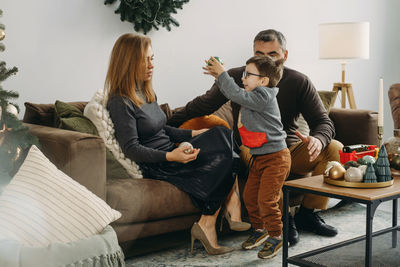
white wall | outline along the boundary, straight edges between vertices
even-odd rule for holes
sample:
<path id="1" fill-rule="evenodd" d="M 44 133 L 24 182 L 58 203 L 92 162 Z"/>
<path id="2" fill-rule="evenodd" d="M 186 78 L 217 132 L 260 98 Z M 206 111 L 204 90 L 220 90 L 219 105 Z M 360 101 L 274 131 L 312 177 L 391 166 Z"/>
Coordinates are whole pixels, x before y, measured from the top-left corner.
<path id="1" fill-rule="evenodd" d="M 211 55 L 219 55 L 229 67 L 242 65 L 252 54 L 252 41 L 256 33 L 263 29 L 274 28 L 283 32 L 287 36 L 289 55 L 287 66 L 297 69 L 308 75 L 319 90 L 331 90 L 333 83 L 340 81 L 340 61 L 318 60 L 318 24 L 326 22 L 370 21 L 370 60 L 353 60 L 347 66 L 347 81 L 353 84 L 357 108 L 378 110 L 378 77 L 384 77 L 385 95 L 385 139 L 392 135 L 393 124 L 387 97 L 387 91 L 391 83 L 400 82 L 400 55 L 398 51 L 400 44 L 400 35 L 398 31 L 399 20 L 400 0 L 283 0 L 279 1 L 265 0 L 191 0 L 174 16 L 182 25 L 169 32 L 164 29 L 150 32 L 156 57 L 156 69 L 154 75 L 154 85 L 160 103 L 168 102 L 172 108 L 181 106 L 210 87 L 212 83 L 212 78 L 204 76 L 201 69 L 204 60 Z M 89 100 L 96 89 L 102 88 L 112 45 L 121 34 L 133 31 L 132 25 L 126 22 L 122 23 L 114 12 L 115 6 L 104 6 L 103 0 L 46 0 L 28 1 L 2 0 L 0 7 L 4 13 L 0 21 L 6 25 L 6 51 L 0 55 L 1 59 L 6 61 L 9 67 L 16 66 L 20 69 L 17 76 L 8 79 L 2 86 L 6 89 L 19 91 L 20 97 L 17 102 L 23 107 L 23 103 L 27 101 L 38 103 L 52 103 L 57 99 L 65 101 Z"/>

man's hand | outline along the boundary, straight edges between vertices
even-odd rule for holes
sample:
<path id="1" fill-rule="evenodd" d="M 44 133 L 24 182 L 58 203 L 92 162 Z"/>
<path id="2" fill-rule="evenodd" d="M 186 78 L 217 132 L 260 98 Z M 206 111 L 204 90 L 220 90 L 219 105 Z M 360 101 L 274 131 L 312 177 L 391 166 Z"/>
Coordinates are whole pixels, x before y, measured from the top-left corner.
<path id="1" fill-rule="evenodd" d="M 309 160 L 310 162 L 316 159 L 320 153 L 322 149 L 322 144 L 320 140 L 312 136 L 305 136 L 300 133 L 301 132 L 296 131 L 295 134 L 300 138 L 303 143 L 307 144 L 307 148 L 309 151 L 309 156 L 310 156 Z"/>
<path id="2" fill-rule="evenodd" d="M 209 60 L 205 60 L 206 66 L 201 68 L 204 70 L 204 74 L 207 74 L 212 76 L 215 78 L 216 78 L 222 73 L 226 70 L 225 69 L 224 65 L 219 62 L 218 60 L 213 57 L 212 56 Z"/>

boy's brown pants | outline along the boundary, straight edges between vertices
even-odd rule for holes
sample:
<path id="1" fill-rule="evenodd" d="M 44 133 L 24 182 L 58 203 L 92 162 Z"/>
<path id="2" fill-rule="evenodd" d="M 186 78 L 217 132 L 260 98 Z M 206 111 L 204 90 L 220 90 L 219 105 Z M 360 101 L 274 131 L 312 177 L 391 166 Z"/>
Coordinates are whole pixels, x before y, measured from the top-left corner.
<path id="1" fill-rule="evenodd" d="M 342 149 L 343 145 L 337 140 L 332 140 L 330 144 L 326 147 L 314 161 L 310 162 L 308 153 L 307 144 L 300 142 L 291 146 L 290 151 L 292 160 L 291 165 L 291 172 L 297 174 L 303 175 L 312 172 L 312 175 L 316 175 L 323 174 L 326 167 L 327 161 L 340 161 L 339 153 L 338 151 Z M 330 198 L 326 197 L 312 194 L 305 194 L 301 205 L 309 209 L 326 209 Z M 250 159 L 249 150 L 247 147 L 241 146 L 241 157 L 247 166 Z M 283 203 L 281 198 L 281 204 Z"/>
<path id="2" fill-rule="evenodd" d="M 286 148 L 278 152 L 270 154 L 254 156 L 254 160 L 251 167 L 250 166 L 249 175 L 243 193 L 244 202 L 248 212 L 251 224 L 254 229 L 267 229 L 269 235 L 273 237 L 280 236 L 282 232 L 281 212 L 279 206 L 280 193 L 282 186 L 290 171 L 291 161 L 291 156 L 288 148 Z"/>

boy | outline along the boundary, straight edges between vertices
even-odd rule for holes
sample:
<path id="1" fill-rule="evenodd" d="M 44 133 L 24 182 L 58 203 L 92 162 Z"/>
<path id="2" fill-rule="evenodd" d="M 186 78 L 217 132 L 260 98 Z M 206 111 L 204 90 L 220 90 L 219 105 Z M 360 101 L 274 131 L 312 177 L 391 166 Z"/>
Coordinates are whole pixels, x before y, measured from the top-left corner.
<path id="1" fill-rule="evenodd" d="M 242 78 L 244 90 L 238 86 L 225 70 L 224 66 L 213 57 L 206 64 L 204 73 L 215 77 L 218 86 L 223 94 L 228 98 L 242 106 L 241 111 L 241 124 L 239 131 L 243 145 L 249 147 L 251 156 L 250 171 L 243 194 L 245 203 L 253 229 L 250 236 L 241 246 L 245 249 L 251 249 L 264 243 L 264 247 L 258 253 L 258 257 L 265 259 L 274 257 L 282 247 L 282 228 L 281 213 L 278 203 L 282 186 L 290 171 L 291 158 L 285 142 L 286 134 L 283 128 L 276 96 L 278 91 L 277 85 L 282 76 L 284 60 L 275 61 L 268 56 L 255 56 L 247 60 L 245 70 Z"/>

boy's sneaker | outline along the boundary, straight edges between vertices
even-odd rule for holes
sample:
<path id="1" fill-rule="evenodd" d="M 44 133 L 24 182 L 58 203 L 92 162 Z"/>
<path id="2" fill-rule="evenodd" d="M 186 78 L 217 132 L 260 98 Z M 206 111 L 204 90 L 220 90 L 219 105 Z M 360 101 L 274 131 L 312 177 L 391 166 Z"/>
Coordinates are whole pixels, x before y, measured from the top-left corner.
<path id="1" fill-rule="evenodd" d="M 268 237 L 268 233 L 267 230 L 263 229 L 265 230 L 261 232 L 259 231 L 257 231 L 252 228 L 251 231 L 251 233 L 249 237 L 246 241 L 242 243 L 242 248 L 246 250 L 249 250 L 255 247 L 262 245 Z"/>
<path id="2" fill-rule="evenodd" d="M 270 237 L 268 237 L 265 243 L 263 248 L 258 252 L 258 257 L 264 259 L 268 259 L 274 257 L 281 249 L 284 241 Z"/>

